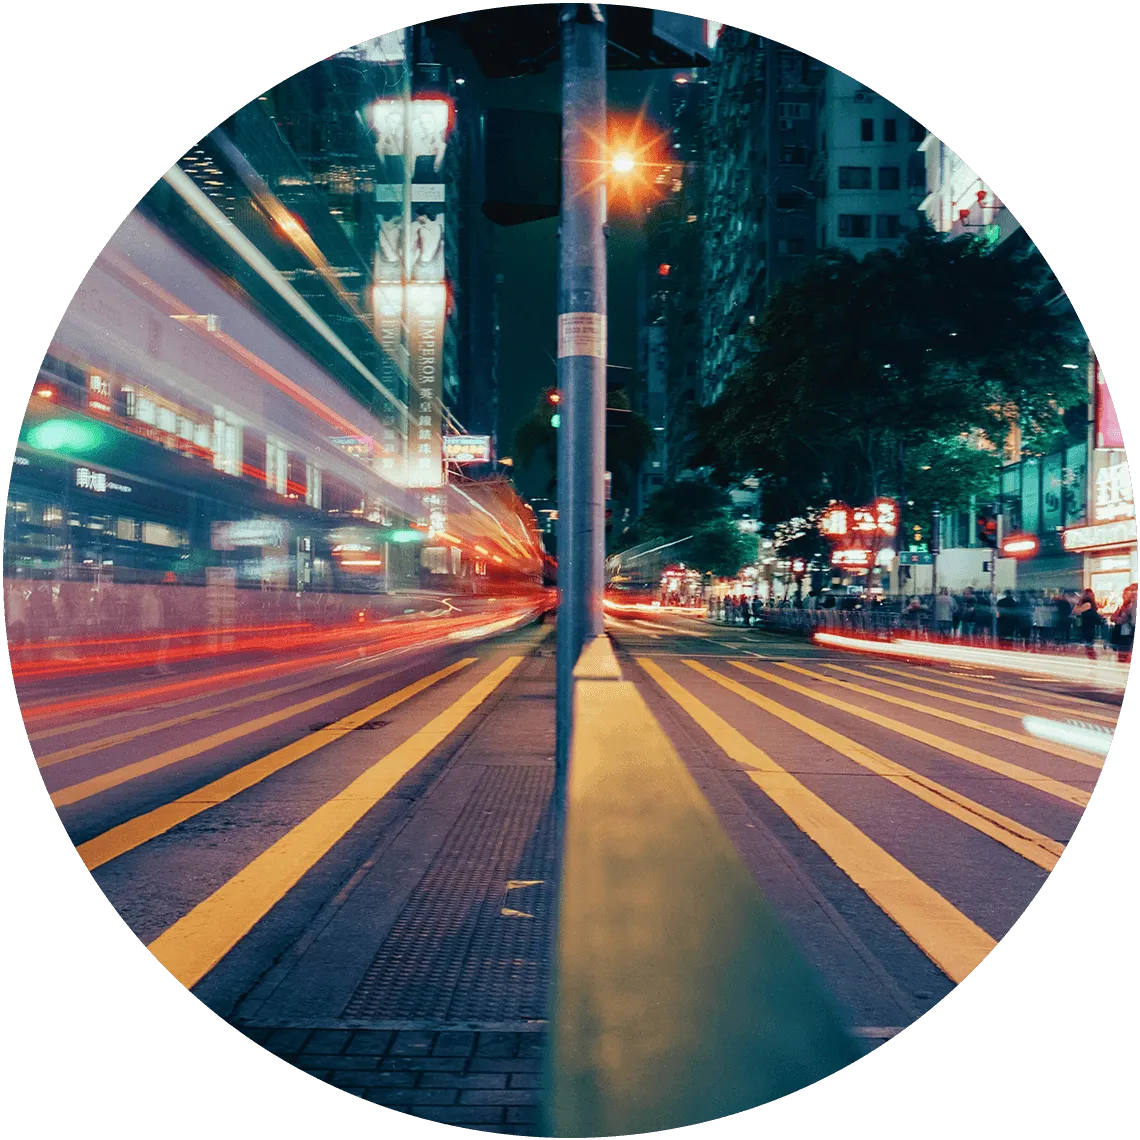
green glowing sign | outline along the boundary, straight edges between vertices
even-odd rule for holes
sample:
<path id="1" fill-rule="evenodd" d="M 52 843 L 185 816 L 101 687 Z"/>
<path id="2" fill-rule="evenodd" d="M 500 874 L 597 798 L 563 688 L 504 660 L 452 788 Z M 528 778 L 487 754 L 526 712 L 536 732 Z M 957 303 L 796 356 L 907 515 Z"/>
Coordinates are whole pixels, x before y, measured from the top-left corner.
<path id="1" fill-rule="evenodd" d="M 83 452 L 98 448 L 103 443 L 103 434 L 96 425 L 78 419 L 49 419 L 28 430 L 27 443 L 38 450 L 47 451 Z"/>
<path id="2" fill-rule="evenodd" d="M 423 535 L 421 532 L 414 529 L 398 529 L 391 532 L 388 540 L 394 543 L 403 544 L 422 541 Z"/>

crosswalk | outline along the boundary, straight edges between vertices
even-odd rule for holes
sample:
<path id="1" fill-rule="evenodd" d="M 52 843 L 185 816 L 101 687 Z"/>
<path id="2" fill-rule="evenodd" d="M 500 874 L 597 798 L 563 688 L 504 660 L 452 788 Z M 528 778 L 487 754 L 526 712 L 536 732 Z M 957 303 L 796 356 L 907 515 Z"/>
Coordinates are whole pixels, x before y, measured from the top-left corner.
<path id="1" fill-rule="evenodd" d="M 609 620 L 625 671 L 667 729 L 686 723 L 696 736 L 673 738 L 678 754 L 690 763 L 692 739 L 700 739 L 756 798 L 778 812 L 844 879 L 954 984 L 966 977 L 988 953 L 1060 858 L 1088 800 L 1105 758 L 1025 728 L 1031 718 L 1087 723 L 1103 733 L 1115 724 L 1116 707 L 1087 693 L 1050 693 L 996 674 L 872 660 L 839 653 L 756 652 L 719 645 L 696 631 L 675 631 L 653 622 Z M 70 718 L 39 723 L 31 733 L 41 771 L 77 840 L 79 855 L 115 901 L 130 900 L 142 917 L 133 926 L 159 959 L 189 988 L 200 984 L 379 805 L 506 683 L 550 631 L 545 629 L 509 647 L 463 650 L 408 677 L 399 669 L 307 683 L 264 676 L 251 690 L 228 686 L 215 702 L 196 692 L 170 692 L 149 713 L 117 705 L 97 719 L 78 703 Z M 140 891 L 157 902 L 149 912 L 132 899 Z M 305 713 L 330 717 L 307 726 Z M 238 836 L 229 849 L 217 836 Z M 357 730 L 388 724 L 375 734 Z"/>
<path id="2" fill-rule="evenodd" d="M 1012 725 L 1031 713 L 1050 716 L 1050 697 L 995 678 L 988 680 L 926 668 L 882 667 L 829 654 L 806 662 L 658 653 L 629 648 L 643 688 L 659 691 L 725 757 L 745 770 L 749 780 L 953 981 L 960 981 L 981 961 L 1004 931 L 991 921 L 991 900 L 979 895 L 976 867 L 988 841 L 1048 873 L 1060 858 L 1104 760 L 1100 756 L 1022 732 Z M 1060 696 L 1051 715 L 1114 724 L 1113 706 L 1078 696 Z M 897 822 L 904 815 L 885 788 L 889 785 L 924 804 L 920 834 Z M 955 883 L 954 862 L 967 859 L 974 863 L 953 892 L 924 880 L 921 868 L 937 868 L 936 878 Z M 994 854 L 993 894 L 1006 892 Z"/>

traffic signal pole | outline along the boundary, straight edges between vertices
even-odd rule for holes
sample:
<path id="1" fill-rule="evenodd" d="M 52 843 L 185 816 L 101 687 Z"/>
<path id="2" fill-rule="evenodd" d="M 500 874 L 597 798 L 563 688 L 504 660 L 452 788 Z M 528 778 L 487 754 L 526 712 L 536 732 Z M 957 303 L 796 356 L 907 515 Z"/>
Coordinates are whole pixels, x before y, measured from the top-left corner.
<path id="1" fill-rule="evenodd" d="M 563 4 L 560 11 L 562 50 L 562 202 L 560 222 L 560 277 L 558 331 L 558 371 L 561 394 L 558 459 L 558 544 L 560 603 L 557 626 L 556 789 L 560 818 L 564 802 L 572 722 L 573 670 L 585 642 L 603 633 L 605 407 L 606 313 L 606 181 L 606 26 L 601 7 L 593 4 Z"/>
<path id="2" fill-rule="evenodd" d="M 1003 527 L 1001 510 L 1000 505 L 996 510 L 996 541 L 990 559 L 990 597 L 991 619 L 991 638 L 996 645 L 997 639 L 998 622 L 996 588 L 996 567 L 1001 548 Z"/>

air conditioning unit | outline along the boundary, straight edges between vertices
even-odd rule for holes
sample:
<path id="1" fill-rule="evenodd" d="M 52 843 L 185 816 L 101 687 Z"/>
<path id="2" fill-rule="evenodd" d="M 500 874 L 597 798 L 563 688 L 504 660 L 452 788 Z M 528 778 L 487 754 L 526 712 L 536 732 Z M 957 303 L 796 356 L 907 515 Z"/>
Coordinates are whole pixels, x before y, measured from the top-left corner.
<path id="1" fill-rule="evenodd" d="M 859 89 L 855 91 L 854 100 L 857 103 L 871 103 L 873 100 L 873 92 L 865 89 Z"/>

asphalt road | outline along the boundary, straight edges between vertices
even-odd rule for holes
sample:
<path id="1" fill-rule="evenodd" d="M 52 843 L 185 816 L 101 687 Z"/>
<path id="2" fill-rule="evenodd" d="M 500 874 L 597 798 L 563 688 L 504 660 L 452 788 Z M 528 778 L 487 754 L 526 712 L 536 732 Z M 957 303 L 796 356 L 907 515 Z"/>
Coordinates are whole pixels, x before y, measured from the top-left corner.
<path id="1" fill-rule="evenodd" d="M 535 1127 L 541 1031 L 545 1027 L 557 854 L 552 824 L 554 643 L 551 626 L 495 610 L 494 620 L 433 619 L 420 640 L 339 645 L 336 653 L 185 662 L 155 676 L 53 676 L 21 690 L 33 751 L 69 835 L 112 905 L 166 966 L 211 1008 L 294 1063 L 359 1095 L 448 1122 L 522 1133 Z M 626 677 L 634 681 L 794 941 L 834 995 L 848 1025 L 869 1047 L 897 1033 L 949 992 L 1016 920 L 1063 852 L 1098 776 L 1099 756 L 1027 734 L 1022 718 L 1033 715 L 1112 728 L 1120 698 L 972 668 L 922 666 L 817 648 L 805 641 L 661 614 L 606 620 Z"/>

